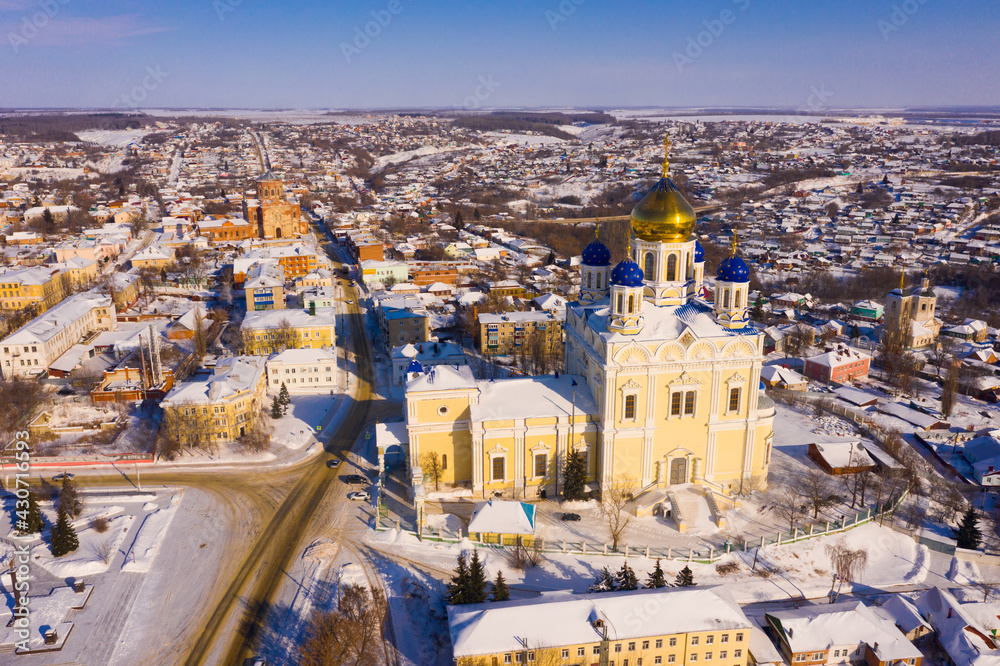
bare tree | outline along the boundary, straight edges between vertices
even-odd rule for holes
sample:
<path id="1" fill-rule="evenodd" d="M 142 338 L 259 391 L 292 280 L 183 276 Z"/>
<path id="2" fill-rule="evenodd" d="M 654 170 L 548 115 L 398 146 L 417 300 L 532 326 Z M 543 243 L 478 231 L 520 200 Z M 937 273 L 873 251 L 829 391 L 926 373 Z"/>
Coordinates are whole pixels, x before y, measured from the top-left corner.
<path id="1" fill-rule="evenodd" d="M 978 580 L 973 582 L 973 586 L 983 591 L 983 603 L 987 602 L 991 594 L 998 589 L 1000 589 L 1000 576 L 994 572 L 991 571 Z"/>
<path id="2" fill-rule="evenodd" d="M 788 528 L 791 533 L 794 530 L 800 519 L 800 515 L 804 513 L 805 508 L 802 497 L 793 489 L 787 488 L 771 497 L 771 511 L 780 518 L 788 523 Z"/>
<path id="3" fill-rule="evenodd" d="M 387 605 L 381 590 L 370 591 L 363 586 L 345 585 L 339 596 L 338 609 L 317 614 L 311 621 L 307 639 L 299 647 L 299 663 L 303 666 L 337 666 L 341 665 L 364 666 L 384 663 L 386 654 L 383 645 L 382 634 L 385 622 Z"/>
<path id="4" fill-rule="evenodd" d="M 851 509 L 857 505 L 864 506 L 866 492 L 872 481 L 872 474 L 866 470 L 862 470 L 846 474 L 840 476 L 841 481 L 847 491 L 851 493 Z M 868 465 L 871 462 L 865 454 L 856 446 L 852 448 L 848 467 L 853 469 Z"/>
<path id="5" fill-rule="evenodd" d="M 442 459 L 440 453 L 433 451 L 422 453 L 420 457 L 421 468 L 425 479 L 435 484 L 435 492 L 439 492 L 439 486 L 440 482 L 443 478 L 443 472 Z"/>
<path id="6" fill-rule="evenodd" d="M 195 325 L 193 338 L 195 346 L 195 355 L 199 361 L 205 356 L 207 349 L 207 332 L 205 328 L 204 319 L 201 309 L 197 308 L 195 314 Z"/>
<path id="7" fill-rule="evenodd" d="M 798 492 L 812 507 L 814 520 L 818 518 L 819 512 L 828 507 L 834 506 L 840 502 L 841 498 L 833 492 L 828 476 L 820 470 L 812 469 L 799 479 L 797 485 Z"/>
<path id="8" fill-rule="evenodd" d="M 844 582 L 860 578 L 868 564 L 868 552 L 864 549 L 853 550 L 842 542 L 827 544 L 826 549 L 827 553 L 830 558 L 832 567 L 834 571 L 834 576 L 830 591 L 831 603 L 834 603 L 839 595 Z"/>
<path id="9" fill-rule="evenodd" d="M 612 482 L 609 487 L 602 489 L 601 494 L 600 512 L 607 522 L 609 534 L 612 541 L 612 550 L 617 551 L 619 542 L 623 533 L 630 523 L 632 518 L 631 514 L 625 511 L 628 504 L 632 501 L 634 493 L 638 486 L 635 480 L 625 475 L 621 475 Z"/>
<path id="10" fill-rule="evenodd" d="M 243 435 L 237 439 L 237 444 L 245 451 L 251 453 L 258 453 L 266 451 L 270 448 L 273 430 L 271 422 L 270 416 L 265 410 L 258 410 L 256 413 L 252 414 L 252 418 L 246 426 Z"/>
<path id="11" fill-rule="evenodd" d="M 108 564 L 115 553 L 114 541 L 114 537 L 109 537 L 101 541 L 91 543 L 91 549 L 94 555 L 98 557 L 103 563 Z"/>

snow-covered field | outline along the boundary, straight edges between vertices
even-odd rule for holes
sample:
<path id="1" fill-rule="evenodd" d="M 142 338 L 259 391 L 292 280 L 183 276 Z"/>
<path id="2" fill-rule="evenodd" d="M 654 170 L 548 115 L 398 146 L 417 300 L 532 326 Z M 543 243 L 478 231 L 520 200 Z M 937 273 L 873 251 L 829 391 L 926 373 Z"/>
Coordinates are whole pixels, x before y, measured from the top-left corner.
<path id="1" fill-rule="evenodd" d="M 134 130 L 89 130 L 77 132 L 77 136 L 84 142 L 95 143 L 104 146 L 124 147 L 131 143 L 138 142 L 153 131 L 142 129 Z"/>

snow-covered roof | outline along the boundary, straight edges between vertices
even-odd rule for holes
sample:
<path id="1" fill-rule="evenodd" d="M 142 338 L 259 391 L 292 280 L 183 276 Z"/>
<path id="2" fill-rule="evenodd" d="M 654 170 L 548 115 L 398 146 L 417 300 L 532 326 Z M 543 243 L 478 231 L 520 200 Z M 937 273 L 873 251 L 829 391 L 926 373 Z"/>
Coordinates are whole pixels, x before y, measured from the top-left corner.
<path id="1" fill-rule="evenodd" d="M 287 349 L 277 354 L 271 356 L 268 361 L 268 365 L 274 364 L 277 365 L 295 365 L 319 362 L 336 361 L 337 357 L 336 354 L 326 349 L 300 348 L 302 349 Z"/>
<path id="2" fill-rule="evenodd" d="M 922 658 L 922 654 L 892 622 L 875 613 L 862 602 L 852 601 L 835 604 L 810 606 L 795 609 L 774 611 L 766 614 L 769 622 L 779 634 L 780 639 L 788 645 L 792 653 L 819 652 L 837 646 L 854 646 L 866 644 L 878 655 L 880 662 L 891 662 L 899 659 Z"/>
<path id="3" fill-rule="evenodd" d="M 831 440 L 813 443 L 821 457 L 833 468 L 869 467 L 874 465 L 874 460 L 868 455 L 860 441 L 856 439 Z"/>
<path id="4" fill-rule="evenodd" d="M 533 535 L 535 530 L 535 506 L 530 504 L 515 501 L 491 500 L 478 503 L 469 524 L 469 533 L 475 533 Z"/>
<path id="5" fill-rule="evenodd" d="M 791 369 L 776 365 L 762 367 L 761 374 L 761 379 L 773 383 L 783 383 L 786 385 L 798 385 L 807 383 L 807 378 Z"/>
<path id="6" fill-rule="evenodd" d="M 869 360 L 871 356 L 859 350 L 851 348 L 842 348 L 805 359 L 809 362 L 826 367 L 835 368 L 860 361 Z"/>
<path id="7" fill-rule="evenodd" d="M 171 390 L 162 403 L 165 407 L 186 404 L 209 404 L 222 402 L 242 392 L 253 391 L 258 384 L 265 367 L 266 357 L 260 356 L 241 356 L 220 359 L 215 367 L 211 376 L 206 380 L 183 382 Z"/>
<path id="8" fill-rule="evenodd" d="M 834 394 L 840 398 L 854 405 L 866 405 L 877 400 L 877 396 L 868 392 L 848 387 L 840 387 L 834 390 Z"/>
<path id="9" fill-rule="evenodd" d="M 690 632 L 748 630 L 752 625 L 737 604 L 719 593 L 717 588 L 699 587 L 695 588 L 668 588 L 580 595 L 565 593 L 545 594 L 539 598 L 448 607 L 449 626 L 455 658 L 519 651 L 527 645 L 578 645 L 599 642 L 606 630 L 611 641 Z M 655 610 L 637 614 L 637 608 Z M 594 626 L 597 619 L 602 620 L 603 627 Z"/>

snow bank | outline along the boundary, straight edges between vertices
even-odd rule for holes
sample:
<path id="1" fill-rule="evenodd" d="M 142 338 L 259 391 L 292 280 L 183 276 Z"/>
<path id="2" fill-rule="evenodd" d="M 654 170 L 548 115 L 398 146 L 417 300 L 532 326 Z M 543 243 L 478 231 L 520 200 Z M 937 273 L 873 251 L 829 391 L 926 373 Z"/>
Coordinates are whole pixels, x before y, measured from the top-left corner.
<path id="1" fill-rule="evenodd" d="M 122 567 L 122 571 L 139 572 L 148 572 L 156 555 L 173 518 L 179 501 L 179 496 L 174 496 L 171 501 L 169 507 L 147 514 L 142 524 Z"/>
<path id="2" fill-rule="evenodd" d="M 77 550 L 58 558 L 52 556 L 48 542 L 32 548 L 32 565 L 37 565 L 54 575 L 61 578 L 90 576 L 105 572 L 109 568 L 111 559 L 119 552 L 129 527 L 133 524 L 135 517 L 131 515 L 123 515 L 110 520 L 108 531 L 101 535 L 91 528 L 78 531 L 79 546 Z M 103 561 L 106 553 L 109 561 Z"/>

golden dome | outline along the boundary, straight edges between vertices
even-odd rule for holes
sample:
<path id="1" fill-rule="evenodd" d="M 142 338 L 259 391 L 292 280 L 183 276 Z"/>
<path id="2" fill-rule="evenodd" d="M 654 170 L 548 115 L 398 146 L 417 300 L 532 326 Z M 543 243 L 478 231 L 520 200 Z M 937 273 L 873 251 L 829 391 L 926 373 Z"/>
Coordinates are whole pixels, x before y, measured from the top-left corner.
<path id="1" fill-rule="evenodd" d="M 668 177 L 669 160 L 665 157 L 663 165 L 663 176 L 633 209 L 631 213 L 631 224 L 634 235 L 639 239 L 651 242 L 676 243 L 689 241 L 696 223 L 695 211 Z M 669 149 L 669 135 L 664 142 L 665 147 Z"/>

